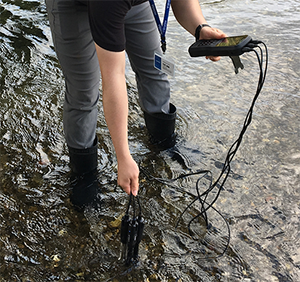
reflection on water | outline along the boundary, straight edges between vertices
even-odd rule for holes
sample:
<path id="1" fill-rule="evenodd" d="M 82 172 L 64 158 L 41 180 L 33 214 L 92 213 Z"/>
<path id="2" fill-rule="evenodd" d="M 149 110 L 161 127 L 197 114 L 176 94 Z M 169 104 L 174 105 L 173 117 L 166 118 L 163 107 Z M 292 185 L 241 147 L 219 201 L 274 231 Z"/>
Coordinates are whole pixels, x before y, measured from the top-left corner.
<path id="1" fill-rule="evenodd" d="M 221 28 L 229 35 L 248 34 L 267 43 L 270 53 L 270 65 L 266 83 L 255 107 L 253 121 L 232 164 L 232 171 L 215 206 L 228 221 L 229 231 L 220 214 L 213 210 L 208 211 L 209 229 L 201 218 L 192 224 L 191 228 L 197 240 L 193 240 L 188 233 L 188 223 L 200 207 L 196 205 L 185 214 L 176 229 L 176 221 L 192 199 L 187 193 L 141 176 L 141 197 L 144 217 L 147 221 L 143 240 L 140 246 L 140 262 L 135 269 L 127 269 L 119 259 L 120 254 L 119 225 L 127 204 L 127 197 L 116 185 L 116 163 L 100 103 L 98 121 L 100 181 L 103 185 L 101 213 L 89 209 L 82 214 L 75 211 L 69 201 L 68 176 L 69 172 L 67 152 L 62 130 L 62 106 L 64 82 L 52 45 L 44 3 L 40 1 L 22 1 L 0 0 L 0 68 L 1 72 L 0 133 L 0 281 L 237 281 L 300 281 L 299 209 L 300 205 L 299 187 L 300 183 L 299 88 L 299 57 L 300 1 L 205 1 L 202 8 L 210 24 Z M 138 103 L 132 72 L 128 71 L 130 108 L 129 135 L 132 153 L 143 167 L 156 177 L 172 178 L 191 170 L 210 169 L 216 178 L 230 146 L 238 135 L 255 90 L 258 76 L 255 57 L 243 55 L 244 70 L 235 75 L 231 62 L 227 57 L 215 65 L 201 58 L 189 58 L 187 50 L 194 39 L 182 30 L 171 16 L 168 30 L 168 55 L 176 60 L 176 76 L 171 78 L 173 101 L 179 112 L 177 131 L 179 135 L 178 148 L 184 160 L 174 159 L 168 152 L 156 153 L 149 148 Z M 177 186 L 194 193 L 196 177 L 189 177 L 176 182 Z M 158 10 L 163 11 L 164 1 L 158 0 Z M 219 257 L 230 238 L 230 243 L 225 254 Z"/>

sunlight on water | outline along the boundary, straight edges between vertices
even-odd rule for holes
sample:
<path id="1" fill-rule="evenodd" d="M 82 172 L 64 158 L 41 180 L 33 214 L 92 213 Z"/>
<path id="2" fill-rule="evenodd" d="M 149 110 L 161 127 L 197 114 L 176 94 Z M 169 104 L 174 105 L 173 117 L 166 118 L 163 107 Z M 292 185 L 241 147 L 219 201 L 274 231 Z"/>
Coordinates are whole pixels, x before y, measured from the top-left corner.
<path id="1" fill-rule="evenodd" d="M 202 9 L 210 25 L 223 29 L 229 35 L 248 34 L 255 39 L 263 40 L 268 45 L 270 58 L 266 83 L 254 109 L 253 120 L 231 165 L 232 170 L 218 200 L 208 212 L 208 226 L 202 216 L 189 223 L 202 208 L 198 202 L 182 214 L 188 205 L 192 202 L 198 176 L 188 176 L 169 185 L 154 180 L 141 173 L 140 196 L 146 226 L 140 248 L 138 265 L 128 268 L 120 258 L 120 224 L 129 200 L 116 184 L 117 163 L 106 125 L 100 100 L 97 133 L 99 140 L 99 180 L 102 184 L 102 211 L 87 209 L 82 213 L 75 211 L 69 200 L 69 160 L 62 127 L 62 107 L 64 95 L 64 79 L 52 45 L 44 1 L 20 1 L 0 0 L 0 94 L 0 251 L 0 281 L 259 281 L 300 281 L 300 251 L 299 230 L 300 186 L 299 83 L 299 46 L 300 7 L 298 1 L 203 1 Z M 198 169 L 210 169 L 214 180 L 218 177 L 228 150 L 237 137 L 255 92 L 259 73 L 255 57 L 247 54 L 240 57 L 246 68 L 236 75 L 229 58 L 222 58 L 221 62 L 214 64 L 202 58 L 190 58 L 187 51 L 194 39 L 179 26 L 171 14 L 167 35 L 167 55 L 176 62 L 175 77 L 170 78 L 172 89 L 172 101 L 177 107 L 178 156 L 166 151 L 158 153 L 149 145 L 142 114 L 138 104 L 137 92 L 132 71 L 127 65 L 127 76 L 129 100 L 129 137 L 132 154 L 144 170 L 155 177 L 170 179 Z M 165 1 L 159 0 L 157 7 L 162 16 Z M 207 189 L 208 178 L 201 180 L 201 191 Z"/>

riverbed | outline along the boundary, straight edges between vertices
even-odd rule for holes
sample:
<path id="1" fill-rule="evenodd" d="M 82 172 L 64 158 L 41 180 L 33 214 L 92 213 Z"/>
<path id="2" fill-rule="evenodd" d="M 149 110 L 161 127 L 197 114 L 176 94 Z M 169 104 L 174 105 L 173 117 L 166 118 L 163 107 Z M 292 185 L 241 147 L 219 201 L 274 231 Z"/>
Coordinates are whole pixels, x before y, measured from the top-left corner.
<path id="1" fill-rule="evenodd" d="M 190 225 L 196 237 L 189 234 L 188 223 L 199 211 L 201 205 L 195 204 L 180 220 L 180 215 L 192 200 L 199 174 L 166 184 L 167 180 L 198 170 L 210 170 L 214 181 L 219 176 L 228 151 L 239 135 L 245 118 L 256 91 L 259 69 L 255 55 L 250 53 L 240 56 L 245 68 L 236 74 L 230 59 L 225 57 L 215 64 L 204 58 L 191 58 L 187 52 L 194 38 L 180 27 L 171 13 L 167 31 L 167 55 L 175 64 L 175 75 L 170 78 L 172 90 L 172 103 L 176 105 L 178 114 L 176 126 L 177 137 L 176 154 L 169 151 L 158 152 L 149 144 L 142 113 L 139 107 L 134 75 L 127 63 L 126 70 L 129 100 L 129 144 L 133 156 L 150 177 L 141 172 L 139 193 L 145 224 L 144 234 L 139 251 L 139 263 L 128 268 L 120 258 L 120 221 L 127 208 L 128 196 L 116 185 L 117 173 L 116 158 L 106 125 L 100 98 L 97 132 L 99 140 L 99 178 L 102 188 L 102 210 L 87 209 L 83 212 L 76 211 L 69 201 L 69 162 L 62 124 L 62 109 L 64 94 L 64 78 L 53 47 L 44 1 L 22 1 L 0 0 L 0 186 L 0 281 L 248 281 L 300 281 L 300 136 L 299 132 L 300 116 L 300 49 L 299 45 L 300 23 L 300 1 L 243 1 L 239 0 L 201 1 L 203 12 L 210 25 L 221 29 L 228 35 L 246 34 L 265 43 L 269 52 L 269 64 L 265 84 L 254 108 L 252 122 L 245 134 L 240 147 L 231 164 L 231 171 L 213 208 L 207 212 L 208 229 L 201 217 Z M 157 7 L 163 18 L 164 0 L 158 0 Z M 152 177 L 164 179 L 164 183 L 156 181 Z M 203 179 L 204 190 L 209 181 Z"/>

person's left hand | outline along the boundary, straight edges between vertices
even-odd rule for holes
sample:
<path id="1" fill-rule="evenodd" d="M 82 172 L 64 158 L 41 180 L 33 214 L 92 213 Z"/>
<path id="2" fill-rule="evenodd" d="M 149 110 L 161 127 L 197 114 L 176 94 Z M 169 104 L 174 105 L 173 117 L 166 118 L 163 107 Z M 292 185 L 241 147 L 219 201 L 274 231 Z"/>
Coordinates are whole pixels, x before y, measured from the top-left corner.
<path id="1" fill-rule="evenodd" d="M 207 40 L 212 39 L 220 39 L 228 36 L 225 33 L 219 29 L 210 27 L 203 27 L 200 32 L 200 40 L 203 39 Z M 210 59 L 212 61 L 218 61 L 221 59 L 218 55 L 218 57 L 212 56 L 206 56 L 206 59 Z"/>

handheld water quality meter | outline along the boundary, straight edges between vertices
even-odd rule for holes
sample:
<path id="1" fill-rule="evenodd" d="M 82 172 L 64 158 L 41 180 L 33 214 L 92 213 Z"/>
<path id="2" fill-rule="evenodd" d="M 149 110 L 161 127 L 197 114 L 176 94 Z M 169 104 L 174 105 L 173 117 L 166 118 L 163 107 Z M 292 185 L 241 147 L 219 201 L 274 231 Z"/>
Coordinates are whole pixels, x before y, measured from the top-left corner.
<path id="1" fill-rule="evenodd" d="M 202 40 L 198 40 L 189 47 L 189 53 L 191 57 L 208 56 L 229 56 L 233 63 L 235 70 L 236 75 L 239 68 L 243 69 L 244 67 L 239 57 L 242 54 L 249 51 L 248 45 L 251 44 L 252 40 L 250 36 L 246 35 L 240 35 L 242 36 L 227 37 L 220 39 Z"/>
<path id="2" fill-rule="evenodd" d="M 244 53 L 243 48 L 247 46 L 247 44 L 251 42 L 251 37 L 247 35 L 241 35 L 243 36 L 226 37 L 221 39 L 203 40 L 198 40 L 189 47 L 189 53 L 191 57 L 206 56 L 238 56 Z"/>
<path id="3" fill-rule="evenodd" d="M 240 147 L 243 137 L 252 120 L 253 111 L 255 103 L 261 91 L 265 81 L 268 63 L 268 52 L 266 44 L 259 40 L 252 40 L 250 36 L 246 35 L 231 37 L 215 40 L 198 40 L 190 46 L 189 50 L 191 57 L 206 56 L 228 56 L 232 59 L 236 73 L 239 67 L 243 68 L 239 56 L 247 52 L 252 52 L 256 54 L 259 66 L 259 78 L 255 94 L 250 107 L 246 115 L 241 132 L 236 140 L 231 146 L 227 154 L 220 174 L 214 182 L 211 170 L 198 170 L 193 172 L 191 167 L 189 172 L 185 174 L 181 174 L 177 177 L 172 179 L 166 179 L 153 177 L 144 169 L 140 167 L 141 170 L 149 180 L 155 180 L 159 183 L 162 183 L 171 187 L 192 197 L 192 201 L 179 216 L 175 228 L 178 228 L 180 221 L 186 219 L 182 216 L 186 213 L 190 212 L 190 208 L 196 203 L 195 210 L 200 210 L 186 225 L 192 239 L 199 241 L 207 247 L 207 239 L 197 236 L 198 234 L 192 230 L 192 224 L 201 216 L 205 221 L 206 229 L 217 230 L 208 220 L 207 211 L 211 209 L 223 218 L 228 230 L 228 237 L 223 237 L 227 242 L 221 253 L 218 248 L 216 251 L 217 256 L 211 256 L 204 250 L 207 259 L 215 259 L 224 255 L 229 247 L 230 237 L 230 226 L 226 219 L 220 212 L 215 209 L 214 205 L 218 198 L 231 171 L 231 162 Z M 131 203 L 130 199 L 126 213 L 122 220 L 121 237 L 122 243 L 127 251 L 127 257 L 126 261 L 127 265 L 138 260 L 138 248 L 144 228 L 144 223 L 140 214 L 137 218 L 134 211 L 134 217 L 130 220 L 128 210 Z M 180 187 L 171 183 L 192 175 L 200 175 L 196 182 L 196 194 L 186 190 Z M 169 152 L 172 152 L 185 162 L 180 151 L 176 147 Z M 198 250 L 194 254 L 192 250 L 188 252 L 193 256 L 200 253 Z M 204 190 L 203 184 L 209 186 Z M 133 202 L 133 211 L 134 209 L 134 200 Z M 184 231 L 180 228 L 180 232 Z"/>

